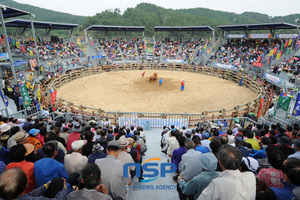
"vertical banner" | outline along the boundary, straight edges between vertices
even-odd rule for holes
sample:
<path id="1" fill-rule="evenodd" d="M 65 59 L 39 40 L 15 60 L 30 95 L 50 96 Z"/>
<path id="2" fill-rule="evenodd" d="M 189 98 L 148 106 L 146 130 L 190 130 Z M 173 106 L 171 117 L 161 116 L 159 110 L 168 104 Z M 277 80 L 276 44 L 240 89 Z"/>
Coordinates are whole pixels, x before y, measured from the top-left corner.
<path id="1" fill-rule="evenodd" d="M 7 107 L 8 107 L 8 103 L 9 103 L 8 99 L 4 94 L 3 92 L 2 94 L 2 90 L 0 87 L 0 95 L 3 101 L 6 106 Z"/>
<path id="2" fill-rule="evenodd" d="M 26 84 L 23 84 L 21 87 L 21 92 L 24 104 L 25 109 L 26 109 L 30 106 L 31 102 L 31 100 L 27 90 Z"/>
<path id="3" fill-rule="evenodd" d="M 293 110 L 293 114 L 291 115 L 295 116 L 299 116 L 300 114 L 300 94 L 299 92 L 297 98 L 294 109 Z"/>
<path id="4" fill-rule="evenodd" d="M 259 118 L 261 114 L 264 101 L 264 97 L 265 96 L 261 97 L 259 110 L 258 115 Z"/>
<path id="5" fill-rule="evenodd" d="M 258 63 L 261 62 L 261 56 L 259 56 L 258 55 L 257 60 Z"/>
<path id="6" fill-rule="evenodd" d="M 39 86 L 37 86 L 38 90 L 37 90 L 39 105 L 40 105 L 40 109 L 43 110 L 43 108 L 41 102 L 41 91 Z"/>
<path id="7" fill-rule="evenodd" d="M 267 64 L 269 64 L 270 60 L 271 57 L 269 57 L 267 61 Z"/>
<path id="8" fill-rule="evenodd" d="M 51 102 L 53 106 L 54 103 L 56 98 L 57 90 L 56 89 L 54 90 L 50 90 Z"/>

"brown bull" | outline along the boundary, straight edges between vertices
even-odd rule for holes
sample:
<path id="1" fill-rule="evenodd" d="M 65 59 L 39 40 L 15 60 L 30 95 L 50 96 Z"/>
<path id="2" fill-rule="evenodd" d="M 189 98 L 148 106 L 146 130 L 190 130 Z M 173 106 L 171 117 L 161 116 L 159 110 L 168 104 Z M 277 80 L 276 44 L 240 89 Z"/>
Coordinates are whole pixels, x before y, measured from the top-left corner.
<path id="1" fill-rule="evenodd" d="M 152 75 L 149 77 L 149 81 L 151 82 L 154 81 L 152 82 L 156 81 L 157 78 L 153 75 Z"/>

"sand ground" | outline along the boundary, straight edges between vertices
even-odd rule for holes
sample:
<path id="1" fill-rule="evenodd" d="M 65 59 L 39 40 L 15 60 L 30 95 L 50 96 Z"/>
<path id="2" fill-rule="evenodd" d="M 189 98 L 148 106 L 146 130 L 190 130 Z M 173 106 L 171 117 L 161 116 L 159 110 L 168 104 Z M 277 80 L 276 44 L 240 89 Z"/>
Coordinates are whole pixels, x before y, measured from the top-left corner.
<path id="1" fill-rule="evenodd" d="M 142 71 L 127 71 L 109 72 L 80 78 L 66 84 L 58 88 L 58 97 L 71 101 L 77 105 L 83 105 L 89 107 L 100 108 L 106 111 L 139 112 L 179 113 L 200 113 L 204 111 L 222 109 L 230 109 L 237 105 L 249 102 L 256 98 L 256 93 L 245 87 L 241 87 L 236 83 L 215 77 L 196 73 L 172 71 L 162 71 L 146 70 L 145 77 L 141 77 Z M 158 81 L 150 83 L 149 78 L 154 72 L 158 72 L 158 79 L 163 77 L 163 85 L 159 87 Z M 186 84 L 184 91 L 180 91 L 180 85 L 183 78 Z"/>

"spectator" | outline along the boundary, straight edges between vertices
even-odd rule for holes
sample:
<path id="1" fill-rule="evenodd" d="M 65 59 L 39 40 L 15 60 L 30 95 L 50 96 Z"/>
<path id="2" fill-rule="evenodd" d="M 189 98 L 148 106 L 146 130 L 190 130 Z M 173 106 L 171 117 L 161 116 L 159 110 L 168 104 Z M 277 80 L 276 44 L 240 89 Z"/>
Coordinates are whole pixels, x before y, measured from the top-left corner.
<path id="1" fill-rule="evenodd" d="M 288 156 L 288 158 L 295 158 L 300 159 L 300 139 L 297 139 L 293 141 L 294 143 L 294 145 L 295 153 Z"/>
<path id="2" fill-rule="evenodd" d="M 77 173 L 81 174 L 81 170 L 87 165 L 88 161 L 87 157 L 81 154 L 84 143 L 84 141 L 82 140 L 77 140 L 73 142 L 71 146 L 73 151 L 71 154 L 67 154 L 64 159 L 64 165 L 66 170 L 69 175 L 76 172 Z"/>
<path id="3" fill-rule="evenodd" d="M 272 187 L 266 192 L 262 193 L 258 193 L 256 197 L 257 200 L 266 200 L 273 199 L 288 200 L 293 199 L 294 195 L 292 190 L 300 186 L 300 160 L 295 158 L 288 158 L 288 159 L 284 161 L 282 168 L 283 175 L 283 179 L 282 184 L 283 182 L 283 187 L 281 188 Z"/>
<path id="4" fill-rule="evenodd" d="M 243 147 L 243 135 L 240 135 L 240 134 L 236 136 L 234 140 L 235 140 L 235 148 L 239 149 L 242 153 L 243 157 L 247 157 L 249 156 L 249 152 L 248 148 Z"/>
<path id="5" fill-rule="evenodd" d="M 185 147 L 185 141 L 186 141 L 185 137 L 179 137 L 178 141 L 180 146 L 180 147 L 174 150 L 173 153 L 172 159 L 172 163 L 176 165 L 177 167 L 176 173 L 180 172 L 178 171 L 179 167 L 179 165 L 180 161 L 181 163 L 182 155 L 184 155 L 187 151 Z M 176 182 L 177 180 L 177 175 L 176 177 Z"/>
<path id="6" fill-rule="evenodd" d="M 96 158 L 97 159 L 104 158 L 108 155 L 102 151 L 105 149 L 98 143 L 93 145 L 93 149 L 92 151 L 93 153 L 89 155 L 89 157 L 88 162 L 91 163 L 95 163 Z"/>
<path id="7" fill-rule="evenodd" d="M 179 165 L 179 171 L 181 174 L 181 178 L 186 181 L 190 181 L 194 177 L 203 171 L 203 169 L 199 162 L 199 159 L 202 154 L 201 152 L 197 151 L 194 150 L 194 142 L 191 140 L 186 140 L 185 143 L 185 147 L 187 151 L 186 153 L 182 155 L 181 161 Z"/>
<path id="8" fill-rule="evenodd" d="M 279 148 L 286 156 L 288 156 L 295 153 L 295 150 L 290 146 L 292 146 L 292 142 L 290 138 L 287 136 L 283 136 L 278 139 L 279 143 L 280 143 Z"/>
<path id="9" fill-rule="evenodd" d="M 26 122 L 25 122 L 23 126 L 23 130 L 26 130 L 24 131 L 29 132 L 31 128 L 32 124 L 32 118 L 30 117 L 28 117 Z"/>
<path id="10" fill-rule="evenodd" d="M 84 187 L 82 190 L 75 191 L 71 192 L 68 196 L 68 199 L 73 200 L 88 200 L 92 199 L 107 200 L 111 200 L 111 198 L 108 194 L 108 190 L 104 184 L 100 184 L 101 182 L 101 172 L 99 168 L 96 164 L 92 163 L 93 164 L 88 164 L 82 171 L 82 180 Z"/>
<path id="11" fill-rule="evenodd" d="M 271 168 L 265 168 L 261 169 L 257 177 L 258 182 L 257 186 L 257 190 L 262 191 L 266 191 L 268 188 L 273 187 L 279 187 L 279 188 L 283 187 L 282 182 L 281 184 L 281 179 L 283 179 L 282 166 L 284 161 L 287 157 L 279 150 L 273 150 L 267 155 L 268 157 L 268 161 L 271 165 Z"/>
<path id="12" fill-rule="evenodd" d="M 245 140 L 245 143 L 247 143 L 251 144 L 253 150 L 255 150 L 259 151 L 260 149 L 260 147 L 258 142 L 255 138 L 254 140 L 254 135 L 252 131 L 251 130 L 247 130 L 246 133 L 246 134 L 248 138 L 248 139 Z"/>
<path id="13" fill-rule="evenodd" d="M 37 150 L 43 147 L 42 146 L 42 145 L 38 139 L 36 138 L 37 136 L 40 132 L 40 130 L 38 129 L 31 129 L 29 132 L 29 137 L 27 139 L 27 143 L 28 143 L 32 144 L 35 148 Z"/>
<path id="14" fill-rule="evenodd" d="M 18 200 L 27 199 L 33 200 L 38 199 L 36 200 L 47 199 L 65 199 L 67 195 L 68 191 L 65 183 L 62 181 L 64 187 L 59 190 L 58 188 L 52 189 L 55 187 L 50 187 L 51 184 L 56 186 L 57 188 L 57 183 L 53 184 L 49 182 L 42 185 L 38 188 L 29 193 L 23 195 L 27 185 L 27 179 L 26 175 L 21 169 L 17 168 L 13 168 L 6 171 L 0 175 L 0 198 L 7 200 L 14 199 Z M 48 194 L 52 194 L 51 196 Z"/>
<path id="15" fill-rule="evenodd" d="M 195 145 L 194 147 L 195 151 L 200 151 L 202 153 L 207 153 L 209 152 L 208 148 L 202 146 L 201 144 L 200 137 L 198 135 L 194 135 L 192 139 Z"/>
<path id="16" fill-rule="evenodd" d="M 219 161 L 221 168 L 222 166 L 223 171 L 217 178 L 213 179 L 211 183 L 204 189 L 198 199 L 201 200 L 214 199 L 225 200 L 232 199 L 230 200 L 251 199 L 255 199 L 256 191 L 256 184 L 255 175 L 251 172 L 240 172 L 239 169 L 243 157 L 241 151 L 229 145 L 224 145 L 218 154 Z"/>
<path id="17" fill-rule="evenodd" d="M 68 140 L 67 142 L 67 146 L 66 150 L 68 151 L 72 149 L 71 145 L 75 140 L 79 140 L 81 135 L 80 133 L 82 130 L 82 128 L 80 124 L 78 123 L 80 122 L 74 122 L 74 127 L 72 129 L 73 132 L 69 134 Z"/>
<path id="18" fill-rule="evenodd" d="M 199 158 L 200 164 L 203 168 L 203 172 L 195 176 L 192 180 L 187 182 L 183 180 L 180 177 L 178 180 L 178 187 L 176 188 L 180 189 L 179 194 L 180 200 L 185 199 L 184 197 L 182 198 L 182 193 L 185 195 L 193 195 L 194 200 L 196 200 L 200 195 L 203 190 L 209 185 L 211 181 L 219 176 L 219 172 L 216 172 L 218 160 L 217 159 L 212 153 L 208 153 L 201 155 Z"/>
<path id="19" fill-rule="evenodd" d="M 131 155 L 127 153 L 127 146 L 129 143 L 129 142 L 126 138 L 125 136 L 121 136 L 118 141 L 119 142 L 121 149 L 120 147 L 120 152 L 117 158 L 117 160 L 121 161 L 124 164 L 130 163 L 134 163 L 134 161 Z M 130 166 L 130 168 L 128 168 L 128 170 L 129 174 L 135 175 L 133 173 L 135 169 L 135 166 Z M 128 178 L 130 178 L 129 176 Z M 130 180 L 129 181 L 130 183 Z"/>
<path id="20" fill-rule="evenodd" d="M 32 151 L 34 147 L 30 144 L 24 144 L 26 145 L 20 144 L 19 144 L 12 147 L 9 153 L 9 158 L 11 162 L 7 165 L 6 170 L 13 168 L 19 168 L 23 170 L 26 174 L 27 178 L 27 186 L 24 192 L 25 194 L 32 191 L 33 190 L 37 188 L 34 175 L 34 163 L 26 161 L 25 162 L 25 157 L 28 153 L 28 152 Z"/>
<path id="21" fill-rule="evenodd" d="M 63 131 L 60 135 L 60 137 L 64 139 L 66 145 L 68 139 L 69 133 L 69 128 L 65 127 L 64 126 Z"/>
<path id="22" fill-rule="evenodd" d="M 107 152 L 108 156 L 105 158 L 100 159 L 96 159 L 95 163 L 97 164 L 101 171 L 102 175 L 102 183 L 107 187 L 109 195 L 113 198 L 120 197 L 124 199 L 126 199 L 126 195 L 127 191 L 125 187 L 126 184 L 127 186 L 130 182 L 128 178 L 127 179 L 123 177 L 123 164 L 121 161 L 117 160 L 118 154 L 119 156 L 121 146 L 120 146 L 119 142 L 115 141 L 111 141 L 108 143 Z"/>
<path id="23" fill-rule="evenodd" d="M 58 146 L 56 142 L 54 141 L 49 141 L 47 142 L 46 142 L 42 149 L 46 157 L 39 160 L 34 164 L 34 173 L 36 181 L 37 187 L 39 187 L 46 183 L 54 178 L 60 177 L 65 179 L 68 180 L 69 176 L 63 165 L 54 159 L 54 158 L 58 153 Z"/>
<path id="24" fill-rule="evenodd" d="M 87 156 L 85 157 L 89 157 L 89 156 L 92 152 L 93 146 L 95 143 L 93 142 L 94 138 L 94 133 L 90 131 L 86 132 L 86 133 L 84 137 L 86 141 L 87 139 L 87 143 L 83 146 L 82 151 L 82 155 Z"/>

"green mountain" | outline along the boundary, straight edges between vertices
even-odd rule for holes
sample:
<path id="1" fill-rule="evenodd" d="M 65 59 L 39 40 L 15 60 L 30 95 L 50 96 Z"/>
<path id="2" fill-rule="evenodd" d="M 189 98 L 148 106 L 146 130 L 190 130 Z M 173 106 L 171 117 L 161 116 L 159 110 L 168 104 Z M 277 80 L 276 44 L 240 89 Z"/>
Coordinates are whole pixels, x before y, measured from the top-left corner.
<path id="1" fill-rule="evenodd" d="M 0 0 L 0 4 L 1 3 L 17 8 L 30 12 L 33 14 L 35 14 L 35 16 L 34 20 L 45 21 L 63 23 L 68 23 L 83 24 L 86 19 L 86 17 L 84 16 L 79 16 L 51 10 L 37 7 L 32 5 L 19 3 L 12 0 Z"/>
<path id="2" fill-rule="evenodd" d="M 216 27 L 219 25 L 242 24 L 280 22 L 284 22 L 296 24 L 293 20 L 300 18 L 300 14 L 294 14 L 285 16 L 271 17 L 265 14 L 253 12 L 245 12 L 241 14 L 219 11 L 203 8 L 179 9 L 178 10 L 168 9 L 147 3 L 139 3 L 136 7 L 127 9 L 121 14 L 120 9 L 106 10 L 91 17 L 87 17 L 74 15 L 41 8 L 25 4 L 18 3 L 12 0 L 0 0 L 0 3 L 2 3 L 31 12 L 36 15 L 35 20 L 51 21 L 65 23 L 77 23 L 81 25 L 79 29 L 75 30 L 75 35 L 83 35 L 83 29 L 91 25 L 112 25 L 135 26 L 146 26 L 145 36 L 151 37 L 154 33 L 153 26 L 197 26 L 206 25 L 210 26 L 216 30 L 216 35 L 220 35 L 221 31 Z M 118 36 L 123 37 L 125 33 L 115 32 L 109 32 L 109 36 L 113 37 Z M 176 37 L 187 36 L 191 36 L 191 33 L 186 33 L 176 32 L 174 36 Z M 127 33 L 127 36 L 141 37 L 141 33 Z M 98 32 L 88 33 L 93 36 L 104 36 L 104 33 Z M 157 32 L 156 36 L 167 36 L 167 33 Z M 65 34 L 65 32 L 62 31 L 58 32 L 53 32 L 58 34 L 61 36 Z M 211 33 L 194 33 L 197 34 L 206 35 Z M 43 34 L 41 31 L 37 32 Z"/>

